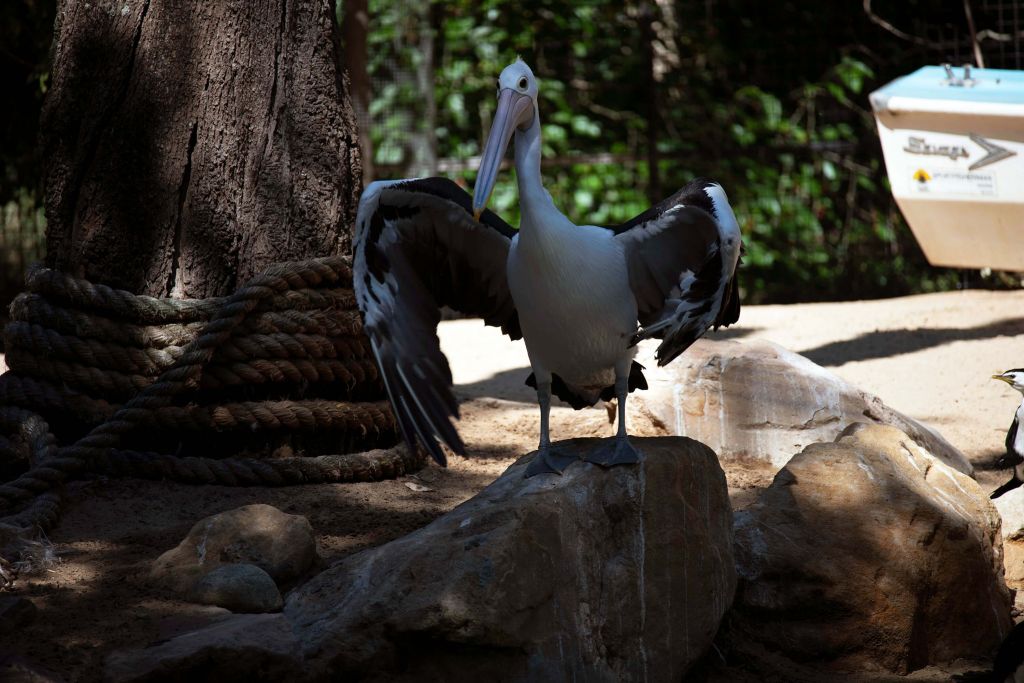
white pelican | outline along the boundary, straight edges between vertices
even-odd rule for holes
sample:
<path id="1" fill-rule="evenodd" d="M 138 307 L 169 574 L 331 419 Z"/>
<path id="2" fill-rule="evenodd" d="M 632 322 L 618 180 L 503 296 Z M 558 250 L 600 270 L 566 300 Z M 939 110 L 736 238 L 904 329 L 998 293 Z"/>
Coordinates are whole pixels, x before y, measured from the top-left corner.
<path id="1" fill-rule="evenodd" d="M 739 227 L 721 185 L 705 179 L 694 180 L 667 199 L 623 225 L 610 228 L 573 224 L 555 207 L 541 180 L 541 128 L 537 103 L 538 83 L 530 68 L 519 59 L 502 71 L 498 83 L 498 105 L 482 158 L 473 198 L 448 179 L 434 178 L 371 183 L 360 200 L 354 245 L 354 286 L 364 322 L 402 432 L 410 446 L 418 439 L 441 465 L 447 461 L 438 439 L 460 454 L 466 450 L 450 419 L 458 417 L 458 406 L 451 390 L 452 376 L 436 335 L 441 305 L 482 318 L 486 324 L 498 326 L 512 339 L 524 338 L 533 372 L 526 382 L 536 388 L 540 412 L 539 454 L 528 467 L 526 477 L 543 472 L 559 473 L 571 461 L 550 442 L 548 422 L 551 392 L 578 409 L 614 397 L 618 399 L 618 435 L 585 459 L 602 466 L 639 462 L 639 455 L 626 437 L 625 406 L 628 392 L 648 385 L 635 360 L 637 341 L 653 337 L 663 340 L 656 351 L 659 366 L 670 362 L 713 326 L 733 324 L 739 317 L 739 298 L 734 276 L 742 247 Z M 522 220 L 518 232 L 485 207 L 512 135 Z"/>

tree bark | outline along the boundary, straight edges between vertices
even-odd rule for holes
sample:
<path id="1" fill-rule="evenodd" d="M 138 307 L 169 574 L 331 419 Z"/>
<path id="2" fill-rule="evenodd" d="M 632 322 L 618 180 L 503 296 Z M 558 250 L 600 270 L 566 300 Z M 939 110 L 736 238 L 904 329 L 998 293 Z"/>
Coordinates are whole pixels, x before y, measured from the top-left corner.
<path id="1" fill-rule="evenodd" d="M 368 43 L 369 23 L 368 0 L 344 0 L 341 30 L 344 48 L 344 65 L 349 78 L 351 100 L 361 132 L 359 137 L 364 183 L 371 181 L 375 176 L 374 169 L 372 139 L 369 132 L 370 116 L 369 110 L 372 91 L 372 86 L 368 70 Z"/>
<path id="2" fill-rule="evenodd" d="M 42 110 L 41 139 L 45 162 L 48 264 L 72 274 L 128 290 L 156 296 L 202 297 L 226 294 L 273 262 L 348 252 L 362 177 L 356 127 L 340 63 L 338 34 L 331 0 L 95 0 L 91 2 L 60 0 L 55 38 L 52 87 Z"/>

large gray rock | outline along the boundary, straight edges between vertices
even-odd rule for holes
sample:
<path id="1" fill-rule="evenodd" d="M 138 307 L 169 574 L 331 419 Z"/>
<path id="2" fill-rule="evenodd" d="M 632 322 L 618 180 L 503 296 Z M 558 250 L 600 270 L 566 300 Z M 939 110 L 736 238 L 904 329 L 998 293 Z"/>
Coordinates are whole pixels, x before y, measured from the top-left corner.
<path id="1" fill-rule="evenodd" d="M 44 668 L 29 660 L 13 655 L 0 654 L 0 681 L 7 683 L 64 683 L 65 679 L 54 672 Z"/>
<path id="2" fill-rule="evenodd" d="M 267 572 L 252 564 L 223 564 L 199 579 L 191 591 L 190 600 L 194 602 L 222 607 L 234 612 L 251 613 L 271 612 L 281 609 L 283 602 L 281 595 L 274 581 Z"/>
<path id="3" fill-rule="evenodd" d="M 864 421 L 895 426 L 940 460 L 963 473 L 971 475 L 974 469 L 966 457 L 933 429 L 886 406 L 881 400 L 860 390 L 802 356 L 767 341 L 736 342 L 702 339 L 667 367 L 659 368 L 651 356 L 654 346 L 644 345 L 638 358 L 645 366 L 650 389 L 630 397 L 672 433 L 688 436 L 708 445 L 723 459 L 756 459 L 781 468 L 793 455 L 812 443 L 831 441 L 850 424 Z"/>
<path id="4" fill-rule="evenodd" d="M 212 634 L 197 631 L 146 651 L 118 655 L 115 680 L 139 680 L 150 670 L 158 648 L 162 671 L 176 671 L 173 661 L 181 662 L 185 671 L 203 656 L 232 659 L 235 678 L 262 677 L 262 661 L 278 667 L 281 645 L 262 632 L 268 623 L 295 645 L 292 677 L 319 680 L 368 677 L 384 680 L 515 681 L 678 681 L 709 646 L 732 599 L 736 580 L 732 546 L 731 513 L 724 475 L 713 452 L 691 439 L 671 438 L 633 440 L 646 458 L 642 465 L 603 469 L 584 463 L 572 464 L 564 474 L 523 478 L 528 455 L 477 496 L 413 534 L 347 558 L 291 593 L 279 622 L 221 622 Z M 594 438 L 565 444 L 581 456 L 596 445 Z"/>
<path id="5" fill-rule="evenodd" d="M 252 564 L 262 569 L 281 585 L 299 578 L 311 568 L 317 557 L 315 539 L 310 524 L 305 517 L 285 513 L 270 505 L 252 504 L 207 517 L 194 525 L 185 539 L 176 547 L 164 553 L 155 561 L 150 574 L 152 580 L 184 595 L 189 594 L 199 579 L 223 564 Z"/>
<path id="6" fill-rule="evenodd" d="M 1024 486 L 1009 491 L 993 501 L 1002 521 L 1002 531 L 1004 542 L 1004 565 L 1007 584 L 1017 590 L 1024 590 Z"/>
<path id="7" fill-rule="evenodd" d="M 1003 580 L 999 516 L 976 481 L 939 461 L 894 427 L 867 425 L 835 443 L 813 444 L 789 461 L 754 505 L 736 515 L 737 562 L 741 580 L 733 621 L 746 641 L 800 662 L 814 661 L 843 671 L 884 668 L 897 674 L 963 657 L 987 657 L 1010 629 L 1011 598 Z"/>
<path id="8" fill-rule="evenodd" d="M 215 681 L 222 683 L 249 681 L 299 681 L 303 673 L 295 656 L 300 647 L 286 620 L 281 614 L 260 614 L 256 615 L 236 615 L 195 632 L 185 634 L 140 650 L 115 652 L 107 658 L 104 679 L 113 683 L 132 681 Z"/>

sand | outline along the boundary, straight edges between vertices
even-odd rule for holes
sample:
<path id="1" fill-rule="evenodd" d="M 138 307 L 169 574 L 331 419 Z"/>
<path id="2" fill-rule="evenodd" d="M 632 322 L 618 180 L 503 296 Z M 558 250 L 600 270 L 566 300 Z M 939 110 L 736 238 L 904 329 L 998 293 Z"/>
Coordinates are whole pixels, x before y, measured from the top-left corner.
<path id="1" fill-rule="evenodd" d="M 265 502 L 310 518 L 326 563 L 413 531 L 473 495 L 537 443 L 537 411 L 532 390 L 522 384 L 529 371 L 525 348 L 475 320 L 443 322 L 438 334 L 451 361 L 463 418 L 459 427 L 472 456 L 452 458 L 448 470 L 430 466 L 414 478 L 372 484 L 307 486 L 282 489 L 183 486 L 175 483 L 98 479 L 72 485 L 64 521 L 49 535 L 61 560 L 51 571 L 19 580 L 17 593 L 33 600 L 40 613 L 26 628 L 0 636 L 0 652 L 23 657 L 72 680 L 94 680 L 101 674 L 103 657 L 115 648 L 143 645 L 212 619 L 211 610 L 182 602 L 146 583 L 149 565 L 158 555 L 176 544 L 199 518 L 252 502 Z M 1006 385 L 989 379 L 992 373 L 1024 365 L 1024 292 L 969 291 L 855 303 L 745 307 L 739 326 L 718 336 L 739 339 L 765 338 L 802 353 L 907 414 L 935 426 L 976 464 L 978 480 L 989 491 L 1007 476 L 992 470 L 1019 396 Z M 556 439 L 612 433 L 603 406 L 578 412 L 558 405 L 552 409 L 552 436 Z M 657 436 L 658 431 L 630 412 L 634 433 Z M 414 481 L 432 490 L 417 493 L 404 484 Z"/>

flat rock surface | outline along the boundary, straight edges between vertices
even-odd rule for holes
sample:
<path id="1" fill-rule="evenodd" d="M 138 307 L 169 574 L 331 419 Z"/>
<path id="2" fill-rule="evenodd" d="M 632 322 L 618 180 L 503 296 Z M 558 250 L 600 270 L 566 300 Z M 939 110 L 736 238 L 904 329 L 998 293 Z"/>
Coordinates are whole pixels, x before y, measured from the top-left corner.
<path id="1" fill-rule="evenodd" d="M 250 666 L 255 663 L 259 672 L 259 680 L 268 681 L 294 680 L 296 676 L 294 654 L 299 647 L 281 614 L 260 614 L 256 615 L 239 615 L 216 622 L 202 631 L 204 640 L 202 647 L 198 647 L 194 638 L 186 635 L 163 642 L 142 650 L 114 653 L 108 658 L 104 678 L 112 683 L 148 680 L 200 681 L 243 681 L 256 679 L 256 675 L 250 674 Z M 254 641 L 254 634 L 261 635 L 257 645 Z"/>
<path id="2" fill-rule="evenodd" d="M 442 324 L 438 333 L 452 366 L 463 418 L 458 426 L 472 457 L 451 456 L 448 470 L 430 466 L 413 479 L 341 486 L 317 485 L 289 488 L 196 486 L 129 479 L 80 482 L 69 487 L 69 503 L 60 526 L 49 535 L 63 562 L 51 571 L 19 579 L 19 590 L 37 605 L 40 616 L 13 636 L 0 636 L 0 649 L 40 664 L 69 680 L 98 680 L 104 658 L 114 648 L 137 647 L 171 635 L 185 623 L 193 627 L 211 620 L 211 608 L 189 603 L 168 591 L 155 591 L 146 577 L 155 558 L 181 541 L 198 519 L 249 503 L 267 503 L 310 519 L 320 552 L 329 563 L 417 530 L 481 490 L 519 457 L 535 449 L 537 442 L 537 410 L 533 391 L 522 384 L 529 372 L 524 346 L 475 321 L 450 321 Z M 716 339 L 769 340 L 796 351 L 909 416 L 932 425 L 972 460 L 981 488 L 990 492 L 1007 479 L 1007 473 L 991 471 L 1020 396 L 1003 383 L 988 379 L 994 372 L 1024 365 L 1024 292 L 967 291 L 861 302 L 744 307 L 739 325 L 710 336 Z M 613 434 L 604 408 L 576 412 L 557 403 L 552 409 L 552 433 L 556 439 Z M 734 507 L 749 505 L 774 474 L 751 466 L 726 470 Z M 644 420 L 630 403 L 631 432 L 652 437 L 667 433 Z M 917 672 L 910 680 L 949 681 L 951 669 Z M 406 482 L 431 489 L 412 491 Z"/>
<path id="3" fill-rule="evenodd" d="M 570 465 L 562 476 L 544 475 L 523 479 L 527 462 L 519 462 L 476 497 L 421 530 L 383 546 L 352 556 L 327 570 L 289 596 L 283 616 L 301 654 L 293 668 L 316 680 L 365 675 L 386 680 L 499 680 L 678 681 L 708 649 L 736 588 L 730 510 L 724 475 L 712 451 L 686 438 L 636 439 L 644 463 L 605 470 L 582 462 Z M 267 636 L 252 628 L 233 645 L 225 646 L 222 633 L 241 634 L 224 622 L 144 651 L 116 656 L 117 680 L 136 680 L 129 661 L 137 656 L 139 679 L 147 676 L 156 652 L 161 652 L 162 670 L 181 676 L 192 672 L 204 649 L 238 661 L 236 675 L 264 676 L 259 646 Z M 565 451 L 582 457 L 601 442 L 581 439 L 564 445 Z M 267 643 L 267 660 L 272 663 L 280 644 Z"/>

